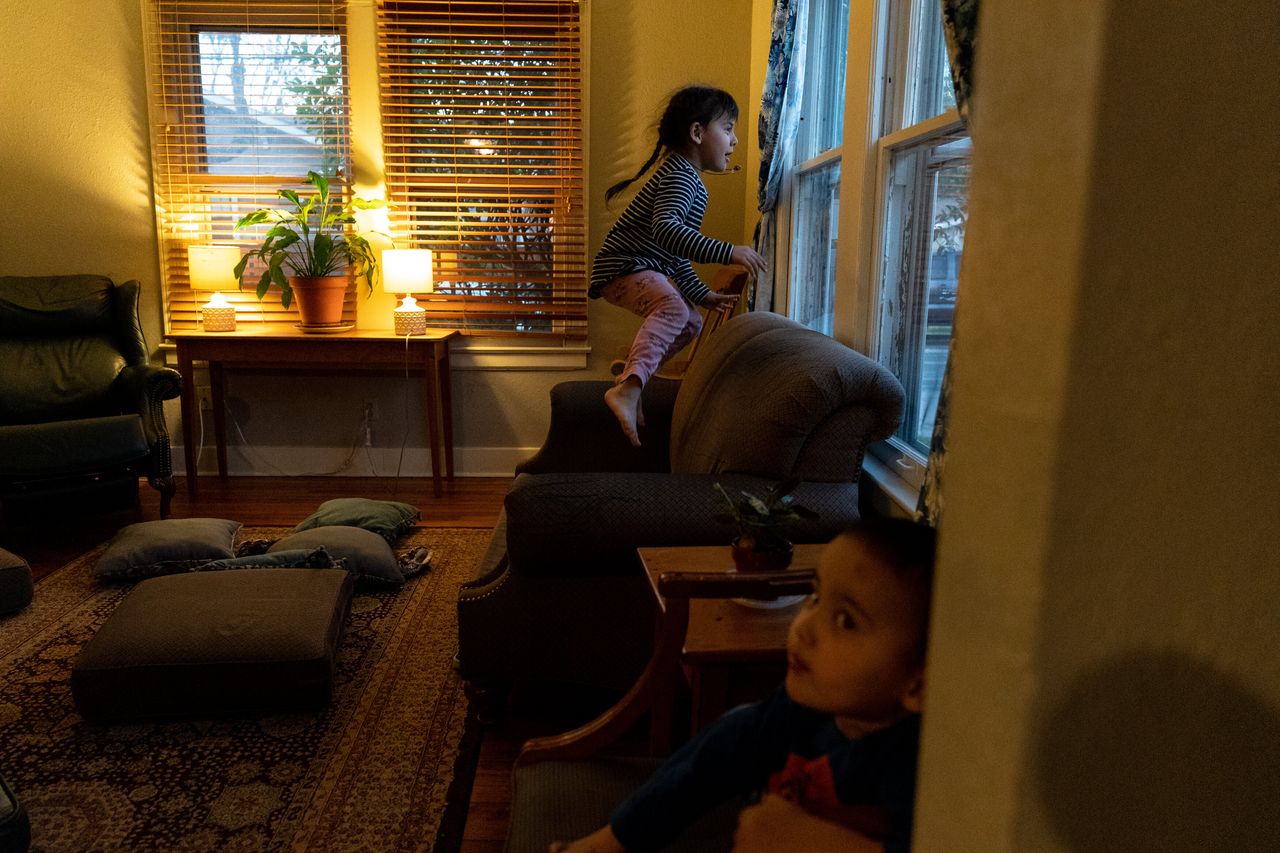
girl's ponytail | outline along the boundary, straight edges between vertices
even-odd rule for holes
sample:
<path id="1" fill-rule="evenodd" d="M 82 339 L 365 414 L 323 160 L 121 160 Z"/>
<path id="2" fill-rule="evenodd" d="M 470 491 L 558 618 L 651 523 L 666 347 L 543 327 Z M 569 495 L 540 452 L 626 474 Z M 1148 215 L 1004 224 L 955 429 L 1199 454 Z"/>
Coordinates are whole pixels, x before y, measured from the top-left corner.
<path id="1" fill-rule="evenodd" d="M 659 139 L 650 157 L 632 178 L 621 181 L 608 188 L 605 193 L 605 197 L 606 203 L 610 201 L 629 185 L 640 178 L 657 160 L 661 152 L 664 143 Z"/>

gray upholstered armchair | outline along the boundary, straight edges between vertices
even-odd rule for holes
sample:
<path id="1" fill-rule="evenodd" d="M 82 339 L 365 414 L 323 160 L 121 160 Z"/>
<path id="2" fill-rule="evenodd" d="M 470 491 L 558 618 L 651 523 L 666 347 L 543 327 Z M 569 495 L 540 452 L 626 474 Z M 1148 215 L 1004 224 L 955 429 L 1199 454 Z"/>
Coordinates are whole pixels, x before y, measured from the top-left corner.
<path id="1" fill-rule="evenodd" d="M 779 479 L 799 477 L 798 500 L 821 515 L 788 530 L 793 542 L 823 542 L 858 517 L 858 483 L 865 446 L 894 432 L 902 411 L 903 389 L 888 370 L 836 341 L 775 314 L 751 313 L 730 320 L 704 346 L 681 381 L 654 380 L 645 390 L 642 448 L 631 448 L 602 399 L 608 381 L 561 382 L 551 392 L 551 425 L 542 449 L 519 468 L 490 547 L 476 577 L 459 590 L 459 666 L 472 687 L 500 686 L 522 679 L 627 687 L 648 657 L 654 627 L 653 604 L 636 552 L 637 546 L 728 544 L 734 530 L 712 518 L 725 509 L 714 483 L 760 491 Z"/>
<path id="2" fill-rule="evenodd" d="M 138 314 L 139 282 L 129 281 L 118 285 L 103 276 L 73 275 L 38 277 L 0 277 L 0 496 L 7 505 L 36 495 L 63 496 L 86 490 L 131 496 L 136 502 L 138 477 L 143 476 L 161 493 L 161 517 L 167 517 L 174 489 L 170 443 L 161 403 L 180 394 L 181 378 L 176 370 L 151 365 Z"/>

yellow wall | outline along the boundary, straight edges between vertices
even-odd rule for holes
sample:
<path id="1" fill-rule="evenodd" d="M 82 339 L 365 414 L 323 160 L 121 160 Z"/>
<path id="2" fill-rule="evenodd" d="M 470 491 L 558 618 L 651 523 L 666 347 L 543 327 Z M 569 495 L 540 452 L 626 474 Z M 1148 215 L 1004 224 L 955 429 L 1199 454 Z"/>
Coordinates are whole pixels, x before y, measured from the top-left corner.
<path id="1" fill-rule="evenodd" d="M 139 0 L 9 0 L 0 22 L 0 82 L 0 254 L 4 274 L 49 274 L 90 271 L 143 282 L 145 331 L 153 348 L 160 344 L 161 308 L 149 168 L 149 150 Z M 685 82 L 698 81 L 726 87 L 738 97 L 748 124 L 752 27 L 751 4 L 735 0 L 646 0 L 590 0 L 586 5 L 590 27 L 588 128 L 589 248 L 595 250 L 616 213 L 603 208 L 603 188 L 638 168 L 652 146 L 652 130 L 664 96 Z M 237 375 L 229 385 L 230 412 L 256 450 L 231 453 L 232 470 L 266 473 L 328 470 L 330 457 L 344 457 L 365 400 L 375 403 L 375 444 L 397 450 L 408 419 L 410 448 L 426 444 L 416 389 L 394 378 L 341 376 L 332 381 L 317 376 Z M 615 348 L 630 341 L 638 322 L 617 308 L 593 303 L 591 310 L 591 355 L 587 371 L 455 371 L 455 428 L 462 472 L 509 473 L 514 460 L 542 441 L 548 417 L 547 390 L 564 379 L 604 378 Z M 745 208 L 747 173 L 707 180 L 712 196 L 704 231 L 714 236 L 739 242 L 755 222 Z M 371 15 L 369 0 L 352 0 L 353 15 Z M 362 163 L 356 177 L 376 179 Z M 753 129 L 738 150 L 755 143 Z M 323 413 L 309 403 L 325 399 Z"/>
<path id="2" fill-rule="evenodd" d="M 137 0 L 7 0 L 0 21 L 0 119 L 0 270 L 0 274 L 19 275 L 94 272 L 120 281 L 137 278 L 143 285 L 144 332 L 153 348 L 160 343 L 161 319 L 154 214 L 151 192 L 144 70 L 141 49 L 141 16 Z"/>

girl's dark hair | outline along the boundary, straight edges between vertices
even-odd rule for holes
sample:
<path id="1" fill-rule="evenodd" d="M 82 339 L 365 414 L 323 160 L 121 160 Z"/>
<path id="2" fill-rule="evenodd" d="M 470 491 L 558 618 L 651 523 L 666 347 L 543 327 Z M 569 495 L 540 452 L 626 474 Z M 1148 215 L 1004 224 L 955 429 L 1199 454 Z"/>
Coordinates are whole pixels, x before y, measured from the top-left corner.
<path id="1" fill-rule="evenodd" d="M 729 93 L 721 89 L 704 86 L 689 86 L 676 91 L 671 97 L 658 124 L 658 139 L 651 156 L 633 177 L 613 185 L 606 190 L 605 199 L 609 201 L 633 182 L 641 177 L 658 159 L 664 148 L 673 149 L 683 144 L 690 126 L 695 123 L 707 125 L 724 115 L 736 121 L 739 114 L 738 104 Z"/>

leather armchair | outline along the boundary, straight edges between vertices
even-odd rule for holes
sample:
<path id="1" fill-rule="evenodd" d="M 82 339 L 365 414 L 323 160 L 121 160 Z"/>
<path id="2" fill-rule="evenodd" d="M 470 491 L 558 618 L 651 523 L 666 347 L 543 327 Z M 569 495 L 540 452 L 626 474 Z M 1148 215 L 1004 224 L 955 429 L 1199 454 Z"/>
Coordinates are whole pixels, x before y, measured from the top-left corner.
<path id="1" fill-rule="evenodd" d="M 865 446 L 893 434 L 902 413 L 903 388 L 884 367 L 826 336 L 772 313 L 750 313 L 730 319 L 705 345 L 681 381 L 653 380 L 644 391 L 642 448 L 631 448 L 602 398 L 609 381 L 568 381 L 551 389 L 551 427 L 540 451 L 519 468 L 489 549 L 475 577 L 459 590 L 459 668 L 473 688 L 493 688 L 523 679 L 628 687 L 649 656 L 654 627 L 653 600 L 635 550 L 638 546 L 727 545 L 735 530 L 713 519 L 726 509 L 714 483 L 761 492 L 778 480 L 798 476 L 797 501 L 819 513 L 817 521 L 800 521 L 786 533 L 794 542 L 825 542 L 858 516 L 858 484 Z"/>
<path id="2" fill-rule="evenodd" d="M 139 282 L 115 283 L 103 276 L 69 275 L 34 277 L 0 277 L 0 499 L 10 506 L 22 498 L 67 496 L 88 489 L 129 494 L 136 501 L 138 477 L 143 476 L 161 494 L 161 518 L 167 517 L 174 490 L 170 441 L 162 404 L 180 394 L 182 377 L 173 369 L 151 365 L 138 314 Z"/>

